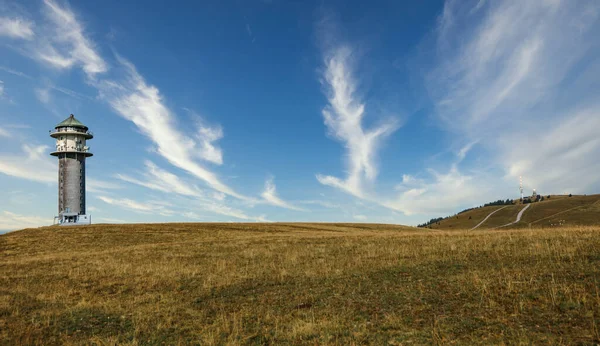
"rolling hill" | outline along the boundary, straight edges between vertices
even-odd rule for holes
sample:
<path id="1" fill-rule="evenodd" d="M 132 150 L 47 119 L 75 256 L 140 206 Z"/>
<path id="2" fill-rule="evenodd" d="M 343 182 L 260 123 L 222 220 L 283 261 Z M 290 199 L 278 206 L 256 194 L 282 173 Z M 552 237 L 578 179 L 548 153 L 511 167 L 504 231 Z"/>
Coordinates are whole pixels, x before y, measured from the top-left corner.
<path id="1" fill-rule="evenodd" d="M 521 228 L 538 227 L 574 226 L 591 225 L 600 225 L 600 194 L 594 195 L 574 195 L 570 197 L 566 195 L 552 195 L 542 201 L 526 204 L 517 203 L 509 206 L 492 206 L 476 208 L 444 219 L 430 226 L 433 229 L 447 230 L 452 229 L 471 229 L 479 224 L 478 229 L 493 229 L 501 227 Z M 518 213 L 529 204 L 529 208 L 523 212 L 520 222 L 515 223 Z M 481 223 L 487 217 L 486 221 Z"/>
<path id="2" fill-rule="evenodd" d="M 0 345 L 390 345 L 591 345 L 600 342 L 598 283 L 600 275 L 600 227 L 590 226 L 514 230 L 441 231 L 389 225 L 357 224 L 170 224 L 100 225 L 29 229 L 0 235 Z M 582 207 L 572 206 L 573 200 L 560 202 L 580 213 L 587 213 L 588 201 Z M 484 218 L 482 211 L 474 210 L 471 215 Z M 514 207 L 502 217 L 514 217 Z"/>

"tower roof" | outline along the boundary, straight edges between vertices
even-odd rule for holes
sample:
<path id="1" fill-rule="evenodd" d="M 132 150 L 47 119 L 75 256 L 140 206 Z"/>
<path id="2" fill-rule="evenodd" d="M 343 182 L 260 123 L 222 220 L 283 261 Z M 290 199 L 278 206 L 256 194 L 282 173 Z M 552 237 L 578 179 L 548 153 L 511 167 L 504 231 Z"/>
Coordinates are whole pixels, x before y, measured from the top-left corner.
<path id="1" fill-rule="evenodd" d="M 66 127 L 74 127 L 81 128 L 86 130 L 89 128 L 75 118 L 73 114 L 72 113 L 69 117 L 57 125 L 56 124 L 55 128 Z"/>

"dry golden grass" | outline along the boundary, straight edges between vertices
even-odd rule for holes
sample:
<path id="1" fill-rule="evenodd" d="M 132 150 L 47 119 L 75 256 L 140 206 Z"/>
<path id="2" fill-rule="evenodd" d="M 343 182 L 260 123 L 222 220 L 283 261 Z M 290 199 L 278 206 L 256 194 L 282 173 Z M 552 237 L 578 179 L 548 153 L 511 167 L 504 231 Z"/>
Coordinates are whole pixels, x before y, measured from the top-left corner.
<path id="1" fill-rule="evenodd" d="M 546 197 L 544 201 L 532 203 L 524 213 L 520 222 L 510 226 L 514 228 L 522 228 L 535 227 L 539 228 L 561 226 L 577 227 L 587 225 L 600 225 L 600 194 L 593 195 L 575 195 L 571 197 L 564 195 L 552 195 L 550 199 Z M 495 213 L 481 225 L 479 229 L 490 229 L 506 225 L 515 221 L 518 212 L 526 206 L 518 203 L 511 206 L 492 206 L 473 209 L 463 213 L 445 218 L 437 224 L 430 225 L 432 229 L 448 230 L 457 229 L 469 229 L 478 224 L 493 211 L 501 208 L 503 209 Z"/>
<path id="2" fill-rule="evenodd" d="M 600 227 L 579 227 L 536 230 L 460 231 L 433 231 L 382 225 L 284 224 L 170 224 L 162 225 L 102 225 L 24 230 L 0 236 L 0 344 L 204 344 L 208 345 L 269 344 L 406 344 L 592 344 L 600 342 Z"/>
<path id="3" fill-rule="evenodd" d="M 533 203 L 527 211 L 523 215 L 522 223 L 525 225 L 531 224 L 539 227 L 546 227 L 559 224 L 559 220 L 563 221 L 562 223 L 572 226 L 596 224 L 600 224 L 600 195 L 592 195 L 588 196 L 578 196 L 549 199 L 542 202 Z"/>
<path id="4" fill-rule="evenodd" d="M 440 225 L 434 224 L 430 225 L 432 229 L 444 229 L 448 230 L 463 229 L 467 230 L 473 228 L 483 220 L 489 214 L 495 210 L 496 210 L 501 208 L 505 206 L 488 206 L 490 207 L 479 208 L 473 209 L 463 213 L 448 217 L 440 221 Z"/>

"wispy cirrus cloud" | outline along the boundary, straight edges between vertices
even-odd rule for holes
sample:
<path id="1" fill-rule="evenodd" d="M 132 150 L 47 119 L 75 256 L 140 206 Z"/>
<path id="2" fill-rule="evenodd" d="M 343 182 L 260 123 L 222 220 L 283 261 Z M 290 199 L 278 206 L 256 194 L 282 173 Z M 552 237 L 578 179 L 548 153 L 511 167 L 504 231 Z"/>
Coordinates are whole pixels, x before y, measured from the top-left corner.
<path id="1" fill-rule="evenodd" d="M 44 0 L 46 16 L 53 25 L 53 30 L 49 35 L 39 42 L 36 48 L 36 54 L 38 59 L 59 68 L 69 68 L 75 65 L 80 65 L 88 77 L 92 77 L 96 74 L 108 71 L 108 65 L 100 55 L 96 52 L 96 48 L 92 41 L 88 39 L 84 33 L 83 27 L 76 18 L 75 14 L 66 5 L 61 7 L 52 0 Z"/>
<path id="2" fill-rule="evenodd" d="M 486 138 L 478 143 L 490 158 L 488 164 L 496 165 L 504 172 L 504 176 L 494 176 L 501 184 L 503 179 L 514 184 L 522 174 L 529 186 L 550 192 L 584 192 L 600 188 L 600 182 L 597 178 L 598 163 L 589 158 L 600 156 L 600 142 L 595 130 L 600 126 L 600 103 L 596 100 L 600 87 L 595 81 L 600 73 L 600 42 L 595 38 L 600 28 L 600 4 L 595 1 L 536 1 L 532 2 L 507 0 L 490 2 L 464 1 L 447 1 L 434 44 L 439 53 L 427 77 L 427 84 L 442 125 L 463 141 Z"/>
<path id="3" fill-rule="evenodd" d="M 404 175 L 401 183 L 395 186 L 400 195 L 382 203 L 388 208 L 403 212 L 406 215 L 422 214 L 433 215 L 441 215 L 453 212 L 461 206 L 482 203 L 478 200 L 490 192 L 489 185 L 486 185 L 484 177 L 465 174 L 459 171 L 455 164 L 447 173 L 440 173 L 430 168 L 427 178 L 421 179 L 408 175 Z"/>
<path id="4" fill-rule="evenodd" d="M 102 96 L 120 116 L 134 123 L 144 135 L 148 137 L 156 146 L 156 152 L 163 157 L 173 165 L 184 170 L 203 181 L 211 188 L 236 198 L 245 199 L 250 199 L 238 193 L 221 181 L 217 175 L 200 164 L 193 158 L 201 157 L 215 162 L 215 155 L 214 146 L 205 144 L 211 143 L 219 137 L 217 132 L 207 130 L 199 132 L 198 136 L 209 135 L 206 139 L 199 143 L 179 130 L 176 125 L 176 117 L 173 113 L 163 102 L 162 97 L 158 88 L 147 83 L 131 63 L 120 57 L 118 59 L 129 77 L 124 82 L 104 81 L 98 84 Z M 202 154 L 203 148 L 209 151 Z"/>
<path id="5" fill-rule="evenodd" d="M 273 177 L 271 177 L 266 180 L 264 190 L 261 196 L 267 203 L 276 206 L 292 210 L 301 211 L 306 211 L 306 210 L 298 207 L 290 203 L 283 200 L 277 195 L 276 188 Z"/>
<path id="6" fill-rule="evenodd" d="M 422 179 L 405 174 L 402 183 L 398 184 L 396 193 L 390 192 L 382 194 L 375 192 L 374 186 L 378 171 L 376 161 L 378 150 L 383 140 L 397 130 L 399 123 L 397 118 L 385 119 L 378 126 L 368 129 L 363 125 L 366 107 L 366 103 L 358 92 L 359 82 L 353 69 L 356 65 L 353 49 L 347 45 L 334 46 L 326 51 L 322 82 L 328 99 L 328 104 L 323 111 L 326 126 L 332 136 L 344 143 L 347 150 L 347 166 L 348 175 L 346 179 L 320 175 L 316 176 L 322 184 L 333 186 L 366 201 L 409 215 L 445 213 L 453 211 L 463 205 L 477 203 L 477 198 L 488 191 L 483 181 L 489 176 L 481 176 L 478 172 L 461 172 L 459 165 L 467 156 L 472 147 L 479 143 L 479 136 L 459 140 L 465 144 L 455 153 L 457 158 L 445 174 L 430 168 Z M 449 30 L 455 26 L 459 20 L 453 11 L 453 3 L 449 2 L 445 7 L 440 22 L 440 30 Z M 439 37 L 440 41 L 449 39 L 444 31 Z M 339 42 L 328 35 L 327 40 L 329 44 Z M 446 48 L 440 43 L 440 50 Z M 486 4 L 479 3 L 480 8 Z M 448 104 L 451 100 L 444 99 Z"/>
<path id="7" fill-rule="evenodd" d="M 29 215 L 23 215 L 7 211 L 0 211 L 0 230 L 7 231 L 12 231 L 27 228 L 32 228 L 50 225 L 53 219 L 48 219 L 40 217 Z"/>
<path id="8" fill-rule="evenodd" d="M 51 99 L 50 89 L 48 88 L 35 88 L 34 90 L 36 97 L 41 103 L 46 104 L 50 103 Z"/>
<path id="9" fill-rule="evenodd" d="M 17 154 L 12 154 L 0 153 L 0 173 L 19 178 L 45 183 L 56 183 L 56 173 L 57 171 L 56 164 L 51 161 L 49 157 L 46 157 L 49 151 L 49 147 L 45 145 L 36 145 L 22 144 L 23 153 Z"/>
<path id="10" fill-rule="evenodd" d="M 57 91 L 63 94 L 71 97 L 75 99 L 84 99 L 93 100 L 93 98 L 89 96 L 75 91 L 70 89 L 54 85 L 49 83 L 45 83 L 46 85 L 42 87 L 38 87 L 34 88 L 34 92 L 37 99 L 42 103 L 46 105 L 51 104 L 52 99 L 53 99 L 51 91 Z"/>
<path id="11" fill-rule="evenodd" d="M 348 174 L 345 179 L 318 174 L 317 178 L 320 183 L 338 188 L 358 197 L 366 197 L 365 184 L 374 182 L 378 172 L 376 161 L 378 149 L 382 141 L 400 126 L 396 118 L 385 119 L 377 126 L 367 129 L 362 122 L 365 115 L 365 105 L 357 94 L 357 83 L 352 69 L 353 61 L 353 50 L 348 46 L 343 45 L 331 48 L 325 53 L 324 62 L 325 68 L 322 81 L 329 104 L 322 111 L 325 123 L 330 135 L 344 144 L 347 151 L 347 168 Z"/>
<path id="12" fill-rule="evenodd" d="M 221 126 L 213 126 L 213 127 L 200 123 L 198 126 L 198 132 L 196 137 L 197 139 L 199 148 L 198 155 L 200 158 L 205 160 L 219 165 L 223 163 L 223 156 L 221 148 L 217 147 L 214 143 L 223 137 L 223 130 Z"/>
<path id="13" fill-rule="evenodd" d="M 146 214 L 152 213 L 156 213 L 165 216 L 170 216 L 174 214 L 174 212 L 163 205 L 159 203 L 153 202 L 140 202 L 133 200 L 125 198 L 114 198 L 106 196 L 97 196 L 97 198 L 105 203 L 136 212 Z"/>
<path id="14" fill-rule="evenodd" d="M 122 224 L 131 223 L 130 221 L 122 220 L 123 219 L 111 218 L 101 217 L 97 217 L 93 219 L 95 220 L 93 221 L 100 221 L 100 223 L 118 224 Z"/>
<path id="15" fill-rule="evenodd" d="M 194 138 L 198 148 L 196 151 L 198 158 L 221 166 L 223 163 L 223 153 L 220 147 L 215 143 L 219 140 L 223 138 L 224 134 L 222 126 L 218 125 L 211 125 L 195 111 L 185 107 L 182 109 L 189 113 L 197 128 Z"/>
<path id="16" fill-rule="evenodd" d="M 369 218 L 365 215 L 360 214 L 356 214 L 354 216 L 353 214 L 353 218 L 356 220 L 361 221 L 365 221 Z"/>
<path id="17" fill-rule="evenodd" d="M 197 197 L 204 197 L 203 192 L 195 185 L 185 183 L 176 175 L 160 168 L 152 162 L 147 160 L 145 163 L 146 170 L 143 175 L 144 176 L 143 180 L 134 178 L 124 174 L 116 174 L 117 178 L 130 183 L 145 187 L 150 189 L 167 193 L 176 193 L 184 196 Z"/>
<path id="18" fill-rule="evenodd" d="M 5 66 L 0 66 L 0 71 L 4 71 L 4 72 L 24 78 L 29 79 L 34 79 L 30 76 L 20 71 L 9 68 Z"/>
<path id="19" fill-rule="evenodd" d="M 302 200 L 297 202 L 299 204 L 313 205 L 317 205 L 321 207 L 332 209 L 338 208 L 342 207 L 338 204 L 333 203 L 328 201 L 318 200 Z"/>
<path id="20" fill-rule="evenodd" d="M 242 220 L 259 221 L 266 221 L 265 216 L 252 216 L 241 210 L 228 206 L 224 202 L 224 196 L 206 193 L 192 183 L 185 181 L 180 177 L 159 167 L 150 161 L 146 161 L 145 165 L 146 169 L 141 178 L 136 178 L 123 174 L 118 174 L 115 176 L 123 181 L 138 185 L 149 189 L 169 194 L 172 200 L 174 194 L 188 198 L 180 203 L 176 204 L 176 209 L 179 215 L 193 219 L 197 219 L 202 218 L 195 213 L 199 210 L 220 215 L 231 217 Z M 189 217 L 185 215 L 195 215 L 195 217 Z"/>
<path id="21" fill-rule="evenodd" d="M 33 22 L 20 18 L 0 18 L 0 36 L 4 36 L 21 39 L 23 42 L 22 46 L 16 49 L 20 53 L 50 67 L 60 69 L 67 69 L 77 66 L 81 67 L 88 77 L 93 79 L 96 74 L 105 72 L 109 69 L 107 64 L 101 56 L 96 52 L 96 48 L 92 41 L 87 38 L 81 25 L 67 4 L 61 6 L 52 0 L 44 0 L 42 9 L 48 25 L 35 26 Z M 26 78 L 30 77 L 17 71 L 6 69 L 3 70 Z"/>
<path id="22" fill-rule="evenodd" d="M 213 191 L 206 195 L 194 185 L 181 185 L 181 178 L 152 164 L 146 163 L 147 172 L 142 180 L 122 174 L 118 177 L 122 180 L 166 193 L 174 192 L 178 195 L 193 198 L 194 205 L 214 213 L 246 220 L 265 220 L 264 216 L 252 217 L 244 212 L 223 204 L 227 195 L 253 204 L 259 200 L 242 195 L 227 185 L 211 170 L 199 161 L 219 165 L 223 163 L 223 153 L 217 142 L 223 135 L 223 129 L 218 125 L 209 125 L 206 121 L 199 119 L 196 132 L 182 130 L 178 125 L 178 117 L 166 104 L 160 91 L 157 87 L 148 83 L 138 72 L 133 64 L 120 56 L 116 55 L 118 73 L 111 78 L 108 73 L 108 65 L 105 60 L 96 50 L 94 42 L 86 36 L 84 29 L 71 9 L 66 5 L 59 5 L 51 0 L 44 0 L 44 11 L 49 33 L 25 46 L 21 51 L 45 64 L 63 69 L 79 67 L 86 73 L 88 85 L 95 87 L 100 95 L 99 99 L 108 103 L 117 114 L 136 125 L 139 131 L 154 143 L 155 152 L 166 159 L 173 166 L 183 170 L 204 182 Z M 49 89 L 66 92 L 51 86 L 38 93 L 42 101 L 49 100 Z M 105 200 L 126 205 L 132 200 L 104 196 Z M 131 209 L 136 205 L 129 203 Z"/>
<path id="23" fill-rule="evenodd" d="M 32 22 L 22 18 L 14 18 L 0 17 L 0 36 L 4 36 L 17 39 L 22 39 L 29 40 L 34 37 L 33 24 Z"/>
<path id="24" fill-rule="evenodd" d="M 86 179 L 86 191 L 96 193 L 105 193 L 109 190 L 118 190 L 122 189 L 122 186 L 116 183 L 109 181 L 99 180 L 91 177 Z"/>
<path id="25" fill-rule="evenodd" d="M 17 178 L 40 183 L 57 184 L 57 171 L 58 169 L 56 159 L 50 156 L 51 147 L 47 145 L 39 145 L 29 143 L 26 138 L 21 135 L 16 135 L 0 128 L 0 137 L 3 137 L 4 132 L 9 137 L 19 142 L 22 149 L 21 153 L 4 153 L 0 152 L 0 173 Z M 94 192 L 104 192 L 107 190 L 113 190 L 122 188 L 118 184 L 108 181 L 100 180 L 93 177 L 88 177 L 86 187 L 87 191 Z"/>
<path id="26" fill-rule="evenodd" d="M 384 202 L 386 206 L 409 215 L 418 213 L 443 215 L 489 200 L 517 194 L 518 176 L 526 177 L 526 187 L 549 193 L 578 192 L 583 193 L 600 188 L 600 182 L 595 173 L 600 167 L 592 158 L 600 156 L 600 141 L 595 131 L 600 125 L 600 103 L 594 100 L 599 88 L 592 78 L 600 73 L 600 45 L 593 38 L 600 28 L 598 17 L 600 6 L 597 2 L 585 1 L 576 4 L 562 1 L 544 2 L 497 1 L 492 2 L 447 0 L 432 43 L 438 55 L 428 70 L 425 80 L 441 126 L 451 134 L 455 142 L 467 143 L 456 154 L 457 158 L 445 174 L 431 169 L 421 179 L 407 175 L 397 187 L 399 195 Z M 473 157 L 483 169 L 462 171 L 459 166 L 476 143 L 482 154 Z"/>
<path id="27" fill-rule="evenodd" d="M 435 47 L 424 51 L 438 53 L 430 64 L 419 69 L 427 71 L 425 82 L 442 128 L 448 131 L 455 143 L 464 143 L 447 171 L 428 169 L 425 174 L 407 175 L 397 187 L 397 195 L 376 196 L 363 193 L 359 172 L 364 172 L 365 181 L 374 176 L 369 161 L 352 160 L 352 152 L 373 153 L 367 145 L 360 147 L 345 139 L 349 154 L 348 177 L 345 181 L 332 177 L 318 177 L 322 183 L 338 187 L 354 195 L 406 214 L 444 214 L 491 199 L 504 197 L 522 174 L 527 178 L 527 186 L 550 192 L 584 192 L 600 188 L 600 181 L 595 173 L 600 167 L 591 157 L 600 157 L 600 141 L 595 130 L 600 127 L 600 105 L 596 97 L 600 87 L 595 81 L 600 71 L 600 44 L 594 37 L 600 29 L 600 4 L 593 1 L 572 2 L 558 1 L 541 2 L 501 1 L 461 1 L 447 0 L 439 19 L 435 34 L 430 43 Z M 326 64 L 325 80 L 330 88 L 329 108 L 324 111 L 327 126 L 337 138 L 362 138 L 354 122 L 348 122 L 355 127 L 346 125 L 341 119 L 355 119 L 361 117 L 343 116 L 332 117 L 326 113 L 363 115 L 365 105 L 352 96 L 356 88 L 343 62 L 348 53 L 344 52 Z M 480 171 L 471 170 L 465 160 L 469 154 L 479 163 Z M 475 144 L 479 153 L 469 153 Z"/>

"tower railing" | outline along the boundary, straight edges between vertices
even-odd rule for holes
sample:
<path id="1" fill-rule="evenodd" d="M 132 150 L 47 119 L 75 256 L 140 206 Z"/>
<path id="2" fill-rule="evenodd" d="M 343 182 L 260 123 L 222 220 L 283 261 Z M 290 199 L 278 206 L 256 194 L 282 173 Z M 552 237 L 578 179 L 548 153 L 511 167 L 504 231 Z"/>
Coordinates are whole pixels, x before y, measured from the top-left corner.
<path id="1" fill-rule="evenodd" d="M 82 152 L 86 153 L 90 152 L 91 148 L 87 146 L 79 147 L 72 147 L 60 146 L 56 146 L 56 148 L 55 152 Z"/>
<path id="2" fill-rule="evenodd" d="M 52 130 L 51 129 L 50 134 L 51 136 L 57 134 L 82 134 L 86 135 L 93 136 L 93 132 L 91 131 L 87 131 L 79 129 L 74 128 L 70 128 L 66 127 L 68 128 L 64 128 Z"/>

